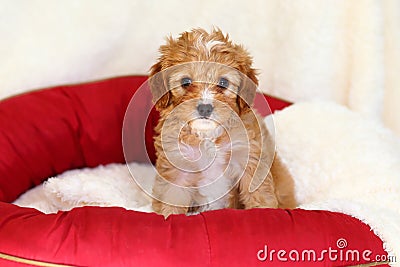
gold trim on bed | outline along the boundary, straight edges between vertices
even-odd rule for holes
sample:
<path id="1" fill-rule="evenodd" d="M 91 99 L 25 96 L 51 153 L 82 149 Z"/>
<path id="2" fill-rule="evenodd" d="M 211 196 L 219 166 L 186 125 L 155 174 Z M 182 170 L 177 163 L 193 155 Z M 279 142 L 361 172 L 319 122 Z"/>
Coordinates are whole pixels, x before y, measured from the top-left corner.
<path id="1" fill-rule="evenodd" d="M 51 267 L 74 267 L 71 265 L 58 264 L 46 262 L 34 260 L 32 260 L 16 256 L 8 255 L 9 254 L 0 253 L 0 259 L 2 259 L 19 263 L 32 265 L 32 266 Z"/>

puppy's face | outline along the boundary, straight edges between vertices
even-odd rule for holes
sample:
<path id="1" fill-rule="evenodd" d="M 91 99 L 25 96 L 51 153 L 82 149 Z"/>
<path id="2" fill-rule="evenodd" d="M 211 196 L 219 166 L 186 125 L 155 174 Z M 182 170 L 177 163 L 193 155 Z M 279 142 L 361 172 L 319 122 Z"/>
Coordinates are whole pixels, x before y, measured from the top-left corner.
<path id="1" fill-rule="evenodd" d="M 209 34 L 203 30 L 199 29 L 184 33 L 177 39 L 168 39 L 167 44 L 160 47 L 161 55 L 159 61 L 151 68 L 151 88 L 157 109 L 162 116 L 171 115 L 176 120 L 186 123 L 194 133 L 211 137 L 221 133 L 221 127 L 227 129 L 234 119 L 239 119 L 241 114 L 252 104 L 258 82 L 255 71 L 251 66 L 252 62 L 251 58 L 241 46 L 233 44 L 219 31 L 215 30 Z"/>

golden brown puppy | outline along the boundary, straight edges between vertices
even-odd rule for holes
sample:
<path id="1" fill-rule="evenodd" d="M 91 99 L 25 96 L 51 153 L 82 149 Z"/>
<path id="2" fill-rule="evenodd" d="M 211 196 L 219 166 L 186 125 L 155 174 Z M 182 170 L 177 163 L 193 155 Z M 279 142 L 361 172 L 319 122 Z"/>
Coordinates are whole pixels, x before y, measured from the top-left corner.
<path id="1" fill-rule="evenodd" d="M 201 28 L 182 33 L 178 39 L 169 38 L 166 45 L 161 46 L 159 60 L 151 69 L 150 86 L 156 108 L 160 113 L 160 120 L 156 128 L 155 144 L 157 157 L 156 168 L 158 173 L 153 189 L 153 209 L 166 217 L 171 214 L 190 213 L 222 208 L 291 207 L 295 205 L 293 194 L 293 184 L 286 169 L 276 157 L 274 140 L 267 130 L 262 119 L 251 108 L 258 82 L 255 71 L 252 67 L 252 59 L 242 46 L 234 44 L 217 28 L 208 33 Z"/>

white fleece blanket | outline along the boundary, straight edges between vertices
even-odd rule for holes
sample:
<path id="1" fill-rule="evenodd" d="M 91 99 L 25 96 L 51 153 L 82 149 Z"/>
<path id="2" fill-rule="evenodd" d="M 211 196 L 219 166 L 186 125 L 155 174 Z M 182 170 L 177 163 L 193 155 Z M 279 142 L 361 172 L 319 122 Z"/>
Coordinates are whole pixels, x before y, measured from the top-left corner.
<path id="1" fill-rule="evenodd" d="M 386 250 L 392 255 L 397 255 L 398 265 L 400 259 L 400 140 L 393 133 L 386 129 L 379 123 L 368 120 L 344 107 L 331 103 L 316 102 L 295 104 L 274 114 L 277 147 L 278 151 L 294 177 L 296 196 L 301 208 L 336 211 L 351 215 L 369 224 L 373 230 L 384 242 Z M 43 186 L 39 186 L 21 196 L 15 203 L 22 206 L 34 207 L 46 213 L 52 213 L 58 210 L 68 210 L 74 207 L 86 205 L 117 206 L 140 211 L 151 212 L 150 199 L 133 181 L 125 164 L 111 164 L 92 169 L 72 170 L 48 180 Z M 148 177 L 148 183 L 142 186 L 149 192 L 152 186 L 154 171 L 151 166 L 132 163 L 130 167 L 135 169 L 135 174 Z"/>

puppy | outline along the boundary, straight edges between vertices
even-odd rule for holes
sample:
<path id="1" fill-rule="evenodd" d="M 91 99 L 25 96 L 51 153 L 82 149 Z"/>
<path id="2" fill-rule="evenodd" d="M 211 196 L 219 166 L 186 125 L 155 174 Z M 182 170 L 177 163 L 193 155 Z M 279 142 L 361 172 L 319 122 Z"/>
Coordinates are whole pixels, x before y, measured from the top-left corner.
<path id="1" fill-rule="evenodd" d="M 261 208 L 294 207 L 293 185 L 288 172 L 276 155 L 274 140 L 267 130 L 261 117 L 251 108 L 258 83 L 256 72 L 252 67 L 252 59 L 249 54 L 242 46 L 233 43 L 218 29 L 214 29 L 209 33 L 201 28 L 182 33 L 178 39 L 168 38 L 166 44 L 160 47 L 161 55 L 157 63 L 152 66 L 149 81 L 155 105 L 160 114 L 160 119 L 156 129 L 155 145 L 157 158 L 156 165 L 157 174 L 153 190 L 153 207 L 154 211 L 167 217 L 171 214 L 187 214 L 210 210 L 226 208 Z"/>

